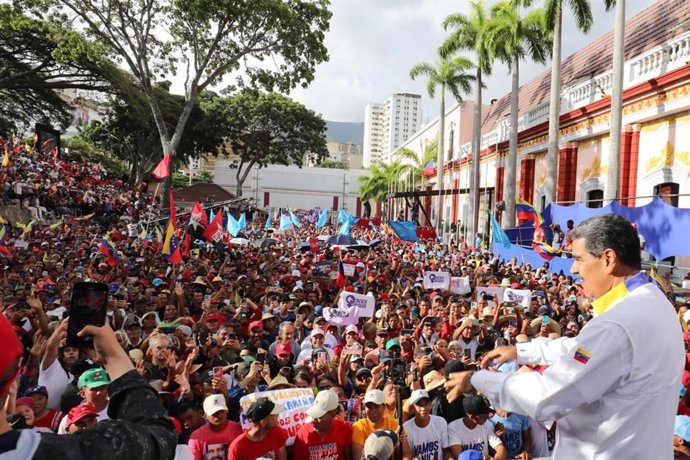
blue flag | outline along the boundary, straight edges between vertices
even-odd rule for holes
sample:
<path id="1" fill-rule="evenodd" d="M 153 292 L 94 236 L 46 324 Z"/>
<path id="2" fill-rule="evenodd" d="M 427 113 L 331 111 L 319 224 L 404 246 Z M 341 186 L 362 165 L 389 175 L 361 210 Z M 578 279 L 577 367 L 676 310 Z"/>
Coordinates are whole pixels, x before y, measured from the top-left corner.
<path id="1" fill-rule="evenodd" d="M 498 243 L 504 248 L 510 248 L 510 242 L 508 237 L 504 231 L 501 228 L 494 216 L 493 213 L 489 212 L 493 236 L 494 243 Z"/>
<path id="2" fill-rule="evenodd" d="M 351 230 L 351 227 L 359 222 L 359 218 L 355 216 L 351 215 L 341 208 L 339 211 L 338 222 L 342 224 L 339 230 L 339 233 L 349 235 Z"/>
<path id="3" fill-rule="evenodd" d="M 293 226 L 291 219 L 287 216 L 281 213 L 279 229 L 282 232 L 284 232 Z"/>
<path id="4" fill-rule="evenodd" d="M 209 222 L 213 222 L 214 218 L 215 218 L 215 214 L 213 210 L 211 209 L 209 213 L 209 216 L 208 220 Z"/>
<path id="5" fill-rule="evenodd" d="M 328 220 L 328 211 L 329 210 L 325 209 L 321 212 L 321 214 L 316 224 L 316 228 L 319 229 L 323 228 L 326 224 Z"/>
<path id="6" fill-rule="evenodd" d="M 247 227 L 246 217 L 246 213 L 244 212 L 243 212 L 238 221 L 238 225 L 239 225 L 241 229 L 243 229 Z"/>
<path id="7" fill-rule="evenodd" d="M 295 215 L 291 209 L 289 209 L 289 216 L 292 223 L 295 227 L 299 228 L 301 227 L 301 223 L 300 223 L 298 218 Z"/>
<path id="8" fill-rule="evenodd" d="M 268 229 L 272 227 L 272 211 L 269 209 L 265 225 L 265 229 Z"/>
<path id="9" fill-rule="evenodd" d="M 241 229 L 241 227 L 238 221 L 233 217 L 231 213 L 228 212 L 227 215 L 228 222 L 227 223 L 227 231 L 234 237 L 236 237 L 239 233 Z"/>
<path id="10" fill-rule="evenodd" d="M 406 241 L 417 241 L 417 237 L 416 233 L 415 224 L 409 221 L 389 221 L 388 223 L 391 228 L 397 235 L 401 240 Z"/>

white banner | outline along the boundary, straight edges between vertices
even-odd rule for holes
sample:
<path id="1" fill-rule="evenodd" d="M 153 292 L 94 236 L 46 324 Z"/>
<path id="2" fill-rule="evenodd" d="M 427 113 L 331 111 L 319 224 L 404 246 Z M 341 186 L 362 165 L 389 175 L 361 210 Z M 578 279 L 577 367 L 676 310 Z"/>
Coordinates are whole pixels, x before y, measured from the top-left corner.
<path id="1" fill-rule="evenodd" d="M 340 326 L 345 326 L 357 323 L 360 317 L 373 317 L 375 309 L 375 299 L 371 293 L 364 295 L 345 291 L 341 293 L 337 306 L 323 308 L 323 314 L 324 318 L 328 323 Z"/>
<path id="2" fill-rule="evenodd" d="M 352 264 L 343 263 L 343 272 L 345 276 L 350 277 L 355 275 L 355 266 L 356 265 Z"/>
<path id="3" fill-rule="evenodd" d="M 30 244 L 26 241 L 21 239 L 17 239 L 19 240 L 16 240 L 14 245 L 16 248 L 23 249 L 28 249 L 29 245 Z"/>
<path id="4" fill-rule="evenodd" d="M 251 423 L 245 415 L 248 409 L 255 400 L 261 397 L 266 397 L 275 403 L 280 403 L 284 410 L 278 415 L 278 426 L 286 430 L 288 434 L 286 445 L 291 446 L 294 442 L 298 430 L 300 426 L 308 422 L 310 418 L 304 411 L 313 405 L 314 401 L 314 394 L 312 388 L 291 388 L 289 389 L 275 390 L 251 393 L 241 398 L 240 403 L 241 409 L 240 422 L 243 429 L 247 430 L 251 427 Z"/>
<path id="5" fill-rule="evenodd" d="M 528 309 L 530 306 L 532 293 L 531 290 L 519 290 L 510 288 L 506 288 L 504 293 L 503 300 L 505 302 L 515 302 L 520 304 L 524 309 Z"/>
<path id="6" fill-rule="evenodd" d="M 484 299 L 488 301 L 488 306 L 493 307 L 497 306 L 493 300 L 489 300 L 495 295 L 499 299 L 503 298 L 503 295 L 506 288 L 502 287 L 476 287 L 477 297 L 477 301 Z"/>
<path id="7" fill-rule="evenodd" d="M 451 277 L 449 273 L 437 271 L 437 272 L 424 272 L 423 285 L 424 289 L 439 289 L 448 290 L 450 285 L 450 281 Z"/>
<path id="8" fill-rule="evenodd" d="M 451 293 L 460 295 L 465 294 L 471 292 L 471 288 L 469 280 L 469 277 L 450 277 L 450 285 L 449 289 Z"/>

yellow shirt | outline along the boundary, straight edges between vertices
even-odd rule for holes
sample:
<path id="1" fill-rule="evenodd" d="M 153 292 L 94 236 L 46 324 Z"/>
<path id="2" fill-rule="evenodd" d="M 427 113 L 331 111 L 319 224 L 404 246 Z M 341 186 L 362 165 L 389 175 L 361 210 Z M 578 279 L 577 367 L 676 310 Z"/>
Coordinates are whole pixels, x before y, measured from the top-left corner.
<path id="1" fill-rule="evenodd" d="M 399 427 L 398 423 L 395 419 L 385 416 L 380 424 L 375 425 L 367 418 L 359 420 L 353 424 L 352 438 L 352 442 L 357 444 L 363 446 L 369 435 L 376 431 L 383 430 L 390 430 L 396 432 Z"/>

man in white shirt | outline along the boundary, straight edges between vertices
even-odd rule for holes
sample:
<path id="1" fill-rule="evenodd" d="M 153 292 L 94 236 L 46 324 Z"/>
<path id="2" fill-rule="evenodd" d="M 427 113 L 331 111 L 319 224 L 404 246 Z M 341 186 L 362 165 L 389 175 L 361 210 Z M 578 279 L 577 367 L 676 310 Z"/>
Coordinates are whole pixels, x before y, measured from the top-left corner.
<path id="1" fill-rule="evenodd" d="M 482 364 L 485 369 L 492 360 L 498 364 L 516 358 L 520 364 L 548 364 L 549 368 L 541 374 L 536 372 L 519 372 L 508 375 L 484 370 L 454 374 L 446 386 L 451 401 L 472 385 L 507 410 L 532 417 L 536 420 L 557 420 L 557 442 L 552 459 L 631 459 L 672 458 L 674 418 L 678 402 L 678 387 L 685 362 L 682 332 L 675 310 L 663 293 L 641 270 L 640 245 L 637 233 L 630 223 L 620 216 L 607 214 L 585 220 L 573 232 L 572 250 L 574 262 L 572 272 L 581 278 L 586 295 L 595 299 L 592 304 L 595 314 L 576 337 L 526 343 L 498 348 L 486 354 Z"/>
<path id="2" fill-rule="evenodd" d="M 414 418 L 404 423 L 403 428 L 404 434 L 402 440 L 403 460 L 432 460 L 449 458 L 449 444 L 447 423 L 442 417 L 431 415 L 431 402 L 428 392 L 424 390 L 414 390 L 408 402 L 414 414 Z"/>
<path id="3" fill-rule="evenodd" d="M 500 439 L 494 432 L 493 424 L 487 422 L 489 417 L 490 409 L 483 398 L 475 395 L 465 395 L 463 402 L 463 408 L 466 414 L 463 418 L 453 421 L 448 427 L 448 437 L 452 458 L 458 458 L 461 452 L 467 450 L 475 450 L 481 452 L 485 458 L 490 455 L 489 446 L 496 451 L 493 460 L 506 460 L 507 452 Z"/>

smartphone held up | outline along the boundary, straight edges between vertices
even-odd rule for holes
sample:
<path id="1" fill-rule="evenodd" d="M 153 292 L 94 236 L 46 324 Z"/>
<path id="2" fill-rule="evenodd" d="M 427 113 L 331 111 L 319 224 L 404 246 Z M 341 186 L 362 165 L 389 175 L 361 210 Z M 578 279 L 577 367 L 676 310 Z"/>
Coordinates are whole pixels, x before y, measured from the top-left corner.
<path id="1" fill-rule="evenodd" d="M 101 327 L 105 325 L 107 310 L 107 305 L 109 288 L 107 284 L 92 282 L 80 282 L 74 285 L 72 294 L 69 319 L 66 342 L 67 346 L 82 348 L 94 348 L 93 339 L 90 337 L 81 337 L 77 335 L 85 326 L 90 325 Z"/>

